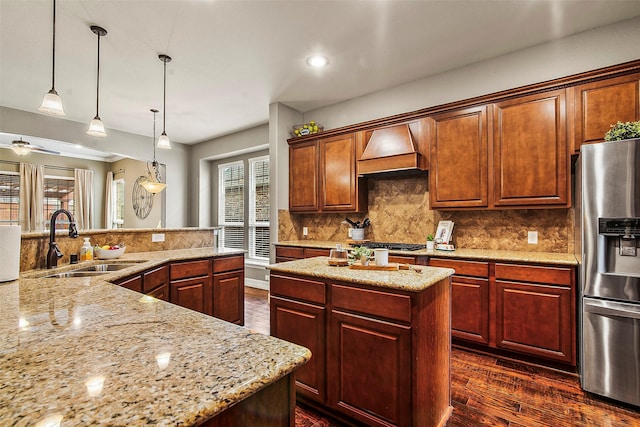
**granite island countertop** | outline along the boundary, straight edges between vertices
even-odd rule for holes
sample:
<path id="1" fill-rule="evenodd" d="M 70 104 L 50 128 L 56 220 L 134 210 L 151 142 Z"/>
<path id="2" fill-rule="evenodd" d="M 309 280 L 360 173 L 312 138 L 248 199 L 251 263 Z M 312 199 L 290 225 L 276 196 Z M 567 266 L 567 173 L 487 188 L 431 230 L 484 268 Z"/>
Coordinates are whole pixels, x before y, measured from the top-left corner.
<path id="1" fill-rule="evenodd" d="M 204 249 L 125 254 L 120 260 L 132 261 L 132 267 L 99 277 L 56 279 L 39 278 L 42 272 L 25 272 L 18 280 L 0 284 L 0 420 L 14 426 L 31 426 L 59 417 L 62 426 L 107 425 L 194 425 L 208 419 L 290 373 L 308 361 L 311 355 L 307 349 L 245 328 L 107 283 L 126 270 L 128 275 L 167 261 L 225 255 L 244 252 Z"/>
<path id="2" fill-rule="evenodd" d="M 457 248 L 453 251 L 431 250 L 431 251 L 424 249 L 414 251 L 390 250 L 390 254 L 410 256 L 422 256 L 444 258 L 457 258 L 475 260 L 490 260 L 501 261 L 524 262 L 557 265 L 565 265 L 578 266 L 577 258 L 573 254 L 565 253 L 557 253 L 526 251 L 494 250 L 486 249 Z M 350 244 L 346 242 L 303 240 L 296 240 L 294 241 L 284 241 L 275 243 L 276 245 L 325 249 L 335 248 L 337 244 L 341 244 L 343 248 L 349 248 Z"/>
<path id="3" fill-rule="evenodd" d="M 454 274 L 454 269 L 421 266 L 407 270 L 368 270 L 352 269 L 346 266 L 329 266 L 327 257 L 314 257 L 303 259 L 273 264 L 268 267 L 272 272 L 276 272 L 301 275 L 378 287 L 413 292 L 419 292 L 440 281 Z"/>

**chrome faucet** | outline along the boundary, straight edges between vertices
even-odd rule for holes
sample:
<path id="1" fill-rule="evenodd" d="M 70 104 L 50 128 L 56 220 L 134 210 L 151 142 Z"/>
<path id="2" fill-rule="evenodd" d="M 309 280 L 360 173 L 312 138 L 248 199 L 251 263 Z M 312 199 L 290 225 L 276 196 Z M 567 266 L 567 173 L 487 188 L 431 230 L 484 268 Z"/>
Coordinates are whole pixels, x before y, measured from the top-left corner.
<path id="1" fill-rule="evenodd" d="M 69 236 L 73 238 L 79 237 L 74 219 L 71 213 L 63 209 L 59 209 L 52 214 L 50 224 L 50 238 L 49 247 L 47 255 L 47 269 L 49 269 L 57 266 L 58 259 L 63 256 L 55 241 L 55 226 L 56 220 L 59 214 L 65 214 L 69 220 Z"/>

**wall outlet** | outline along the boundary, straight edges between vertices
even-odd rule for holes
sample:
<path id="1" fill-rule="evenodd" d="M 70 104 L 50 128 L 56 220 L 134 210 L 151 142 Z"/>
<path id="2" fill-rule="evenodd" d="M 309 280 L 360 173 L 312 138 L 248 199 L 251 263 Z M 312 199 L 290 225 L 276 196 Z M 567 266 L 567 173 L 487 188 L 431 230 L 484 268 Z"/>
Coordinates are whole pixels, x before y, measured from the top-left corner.
<path id="1" fill-rule="evenodd" d="M 152 236 L 152 242 L 164 242 L 165 240 L 165 234 L 163 233 L 153 233 Z"/>
<path id="2" fill-rule="evenodd" d="M 308 236 L 308 227 L 303 227 L 303 236 Z"/>
<path id="3" fill-rule="evenodd" d="M 538 244 L 538 232 L 536 231 L 528 231 L 528 244 Z"/>
<path id="4" fill-rule="evenodd" d="M 269 274 L 265 274 L 265 279 L 263 280 L 268 281 L 270 280 L 270 276 Z"/>

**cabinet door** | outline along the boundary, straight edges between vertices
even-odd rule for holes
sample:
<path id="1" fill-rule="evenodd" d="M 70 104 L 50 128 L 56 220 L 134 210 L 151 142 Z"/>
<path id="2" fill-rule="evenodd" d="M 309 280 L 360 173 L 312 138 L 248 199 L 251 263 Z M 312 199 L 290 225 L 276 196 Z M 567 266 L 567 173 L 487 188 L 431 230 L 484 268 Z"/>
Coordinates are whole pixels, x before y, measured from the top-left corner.
<path id="1" fill-rule="evenodd" d="M 548 359 L 569 363 L 574 363 L 574 343 L 572 325 L 575 320 L 572 316 L 572 293 L 571 288 L 539 284 L 533 284 L 496 280 L 496 343 L 497 347 Z"/>
<path id="2" fill-rule="evenodd" d="M 172 281 L 170 285 L 171 289 L 171 302 L 177 305 L 197 311 L 209 315 L 213 315 L 212 304 L 211 278 L 208 276 Z"/>
<path id="3" fill-rule="evenodd" d="M 411 327 L 335 311 L 331 312 L 330 329 L 330 344 L 328 366 L 328 376 L 331 380 L 330 401 L 331 406 L 371 426 L 410 426 L 412 417 L 411 408 L 411 377 L 412 367 L 411 344 Z"/>
<path id="4" fill-rule="evenodd" d="M 213 316 L 226 321 L 240 325 L 244 325 L 244 271 L 235 271 L 213 275 Z"/>
<path id="5" fill-rule="evenodd" d="M 321 211 L 355 211 L 360 210 L 358 195 L 358 180 L 356 172 L 356 145 L 355 134 L 348 134 L 319 140 L 321 195 Z"/>
<path id="6" fill-rule="evenodd" d="M 115 283 L 120 286 L 132 290 L 142 293 L 143 292 L 142 287 L 142 276 L 140 274 L 124 279 Z"/>
<path id="7" fill-rule="evenodd" d="M 456 207 L 488 207 L 488 142 L 487 107 L 483 106 L 434 116 L 434 130 L 431 135 L 431 163 L 429 180 L 430 192 L 430 203 L 433 208 Z"/>
<path id="8" fill-rule="evenodd" d="M 326 345 L 325 331 L 326 309 L 321 306 L 293 301 L 271 295 L 270 302 L 270 325 L 271 335 L 308 348 L 312 354 L 311 360 L 296 371 L 296 379 L 297 391 L 301 394 L 321 403 L 326 403 L 326 367 L 325 363 Z"/>
<path id="9" fill-rule="evenodd" d="M 319 204 L 318 189 L 319 185 L 318 178 L 318 145 L 317 140 L 293 145 L 289 146 L 289 208 L 291 212 L 314 212 L 319 210 Z"/>
<path id="10" fill-rule="evenodd" d="M 568 207 L 570 203 L 570 187 L 566 124 L 565 103 L 565 89 L 512 99 L 494 104 L 494 162 L 494 203 L 495 207 L 528 206 Z"/>
<path id="11" fill-rule="evenodd" d="M 169 284 L 165 283 L 148 292 L 146 294 L 160 300 L 167 301 L 169 301 Z"/>
<path id="12" fill-rule="evenodd" d="M 480 279 L 468 278 L 454 275 L 452 278 L 452 316 L 451 320 L 452 324 L 452 329 L 451 333 L 453 337 L 487 345 L 489 344 L 489 281 L 486 279 Z"/>
<path id="13" fill-rule="evenodd" d="M 151 291 L 162 286 L 166 287 L 166 291 L 169 291 L 168 271 L 168 267 L 166 265 L 146 272 L 142 273 L 142 286 L 143 292 L 147 294 Z"/>
<path id="14" fill-rule="evenodd" d="M 604 142 L 604 134 L 609 130 L 611 126 L 619 121 L 626 122 L 640 120 L 640 73 L 620 77 L 579 85 L 574 88 L 575 98 L 575 132 L 574 151 L 579 152 L 581 144 L 592 143 Z"/>

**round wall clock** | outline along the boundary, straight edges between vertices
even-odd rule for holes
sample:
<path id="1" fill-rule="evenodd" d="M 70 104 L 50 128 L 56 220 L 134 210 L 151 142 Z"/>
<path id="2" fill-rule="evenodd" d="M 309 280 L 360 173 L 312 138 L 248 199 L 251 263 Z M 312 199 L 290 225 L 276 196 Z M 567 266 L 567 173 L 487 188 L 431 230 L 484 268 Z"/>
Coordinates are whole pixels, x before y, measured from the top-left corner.
<path id="1" fill-rule="evenodd" d="M 141 219 L 145 219 L 149 214 L 152 208 L 153 204 L 154 195 L 146 190 L 141 184 L 147 178 L 143 176 L 139 176 L 136 181 L 133 187 L 132 196 L 132 203 L 134 211 L 137 217 Z"/>

